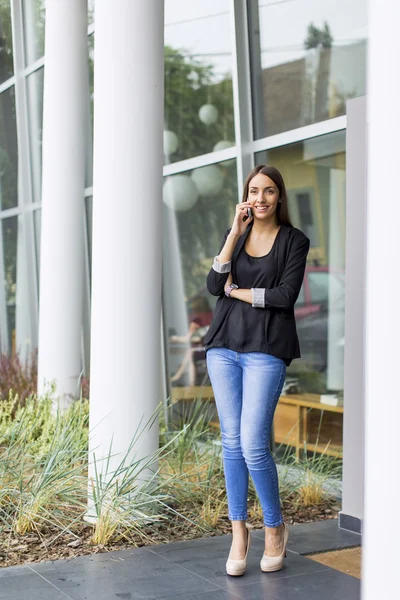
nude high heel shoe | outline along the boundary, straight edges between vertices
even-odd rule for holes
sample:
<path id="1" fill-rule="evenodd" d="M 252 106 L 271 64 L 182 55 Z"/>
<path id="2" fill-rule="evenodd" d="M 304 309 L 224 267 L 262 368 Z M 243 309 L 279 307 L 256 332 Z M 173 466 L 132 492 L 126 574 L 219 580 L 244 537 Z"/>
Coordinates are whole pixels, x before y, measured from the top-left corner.
<path id="1" fill-rule="evenodd" d="M 233 576 L 239 576 L 244 574 L 246 570 L 247 562 L 247 557 L 250 546 L 251 538 L 250 534 L 250 530 L 246 523 L 247 535 L 247 544 L 246 553 L 244 559 L 235 560 L 233 559 L 228 559 L 226 563 L 226 571 L 228 575 Z"/>
<path id="2" fill-rule="evenodd" d="M 289 530 L 288 526 L 284 522 L 284 540 L 283 551 L 281 555 L 277 557 L 269 557 L 264 553 L 260 563 L 261 570 L 264 572 L 272 572 L 277 571 L 281 569 L 283 565 L 283 561 L 286 556 L 286 549 L 288 541 L 289 534 Z"/>

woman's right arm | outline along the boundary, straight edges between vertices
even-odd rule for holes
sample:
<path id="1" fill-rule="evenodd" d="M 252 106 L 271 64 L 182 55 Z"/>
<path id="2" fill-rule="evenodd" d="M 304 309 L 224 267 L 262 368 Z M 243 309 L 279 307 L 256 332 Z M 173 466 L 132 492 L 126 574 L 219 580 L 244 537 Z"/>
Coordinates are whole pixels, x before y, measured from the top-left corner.
<path id="1" fill-rule="evenodd" d="M 207 289 L 211 295 L 220 296 L 224 294 L 224 287 L 228 279 L 231 269 L 231 261 L 234 249 L 240 237 L 246 230 L 250 221 L 243 221 L 243 216 L 246 215 L 248 206 L 250 206 L 249 202 L 237 204 L 237 206 L 232 228 L 227 230 L 220 248 L 219 254 L 214 259 L 214 263 L 207 276 Z"/>

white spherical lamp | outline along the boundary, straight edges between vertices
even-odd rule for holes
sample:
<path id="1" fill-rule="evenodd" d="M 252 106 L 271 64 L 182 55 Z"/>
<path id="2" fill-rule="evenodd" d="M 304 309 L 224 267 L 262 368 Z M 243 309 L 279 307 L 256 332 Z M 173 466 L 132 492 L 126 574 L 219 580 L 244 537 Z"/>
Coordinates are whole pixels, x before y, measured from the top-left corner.
<path id="1" fill-rule="evenodd" d="M 210 104 L 206 104 L 201 107 L 199 111 L 199 117 L 202 122 L 207 125 L 215 124 L 218 118 L 218 110 L 214 105 Z"/>
<path id="2" fill-rule="evenodd" d="M 199 195 L 198 189 L 190 177 L 182 174 L 183 175 L 175 175 L 167 178 L 164 183 L 163 188 L 163 201 L 169 208 L 179 212 L 190 210 L 197 202 Z"/>
<path id="3" fill-rule="evenodd" d="M 169 130 L 165 130 L 163 133 L 163 142 L 164 154 L 166 155 L 170 155 L 174 153 L 178 149 L 179 145 L 179 140 L 177 136 L 174 132 Z"/>
<path id="4" fill-rule="evenodd" d="M 227 149 L 235 145 L 233 141 L 227 140 L 222 140 L 218 142 L 214 145 L 213 151 L 215 152 Z M 226 161 L 225 160 L 223 164 L 227 166 L 230 166 L 236 163 L 236 159 L 230 159 Z"/>
<path id="5" fill-rule="evenodd" d="M 215 196 L 222 190 L 223 184 L 223 173 L 219 167 L 215 165 L 209 165 L 195 169 L 192 173 L 192 179 L 196 185 L 200 196 Z"/>
<path id="6" fill-rule="evenodd" d="M 234 146 L 234 142 L 233 142 L 229 140 L 222 140 L 218 142 L 217 142 L 214 147 L 213 150 L 214 152 L 226 149 L 231 147 Z"/>

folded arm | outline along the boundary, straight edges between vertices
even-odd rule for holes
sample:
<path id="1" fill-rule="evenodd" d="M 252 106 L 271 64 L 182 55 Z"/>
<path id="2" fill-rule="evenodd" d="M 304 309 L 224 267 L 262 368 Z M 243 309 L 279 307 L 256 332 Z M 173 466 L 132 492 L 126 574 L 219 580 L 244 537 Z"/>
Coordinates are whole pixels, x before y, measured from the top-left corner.
<path id="1" fill-rule="evenodd" d="M 256 308 L 270 308 L 287 309 L 293 307 L 298 297 L 303 280 L 310 243 L 309 238 L 302 236 L 298 239 L 294 239 L 289 254 L 286 266 L 279 285 L 272 288 L 234 289 L 229 296 L 249 303 Z"/>

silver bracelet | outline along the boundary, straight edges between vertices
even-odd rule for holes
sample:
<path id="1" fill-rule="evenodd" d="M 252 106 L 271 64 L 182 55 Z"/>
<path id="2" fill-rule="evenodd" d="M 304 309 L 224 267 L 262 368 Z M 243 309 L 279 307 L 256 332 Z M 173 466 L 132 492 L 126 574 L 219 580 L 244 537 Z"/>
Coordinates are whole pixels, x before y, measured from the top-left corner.
<path id="1" fill-rule="evenodd" d="M 230 297 L 231 291 L 234 289 L 238 289 L 239 286 L 233 283 L 232 283 L 226 288 L 225 293 L 225 295 L 228 297 Z"/>

